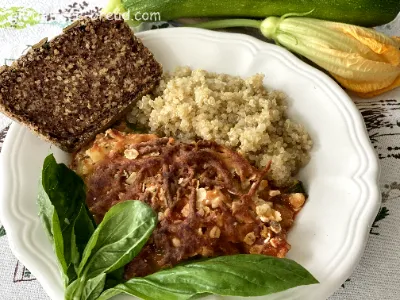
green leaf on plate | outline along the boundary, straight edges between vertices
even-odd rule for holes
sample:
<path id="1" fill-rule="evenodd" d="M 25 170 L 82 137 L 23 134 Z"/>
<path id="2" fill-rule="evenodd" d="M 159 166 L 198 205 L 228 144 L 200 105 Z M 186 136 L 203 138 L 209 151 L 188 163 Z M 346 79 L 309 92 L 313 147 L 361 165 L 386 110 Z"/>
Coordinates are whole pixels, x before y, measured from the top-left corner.
<path id="1" fill-rule="evenodd" d="M 38 196 L 39 214 L 46 231 L 51 241 L 64 277 L 64 282 L 67 285 L 77 278 L 76 271 L 85 247 L 94 230 L 95 226 L 94 220 L 88 211 L 85 204 L 86 195 L 85 190 L 85 186 L 81 178 L 64 164 L 57 164 L 53 155 L 49 155 L 44 162 Z"/>
<path id="2" fill-rule="evenodd" d="M 62 272 L 64 284 L 66 285 L 75 279 L 73 275 L 68 275 L 68 265 L 66 262 L 64 255 L 64 243 L 62 233 L 58 216 L 48 196 L 43 189 L 39 189 L 38 199 L 39 211 L 39 216 L 51 242 L 58 261 L 59 266 Z"/>
<path id="3" fill-rule="evenodd" d="M 80 295 L 79 297 L 78 294 L 81 294 L 85 283 L 81 284 L 81 279 L 78 278 L 68 284 L 66 287 L 64 295 L 64 300 L 69 300 L 80 299 Z"/>
<path id="4" fill-rule="evenodd" d="M 80 299 L 81 300 L 94 300 L 98 299 L 104 288 L 106 279 L 106 275 L 105 273 L 101 273 L 101 274 L 95 277 L 96 278 L 89 279 L 85 285 L 82 295 Z"/>
<path id="5" fill-rule="evenodd" d="M 260 255 L 245 254 L 241 255 L 224 256 L 182 264 L 170 269 L 163 270 L 142 278 L 133 278 L 128 281 L 102 293 L 98 300 L 105 300 L 121 293 L 139 297 L 143 299 L 183 300 L 202 295 L 209 294 L 240 296 L 245 297 L 267 295 L 298 286 L 319 283 L 316 279 L 304 268 L 292 260 Z"/>
<path id="6" fill-rule="evenodd" d="M 113 206 L 106 214 L 103 220 L 93 234 L 86 247 L 79 267 L 78 274 L 80 277 L 93 278 L 102 273 L 109 273 L 122 267 L 133 259 L 140 251 L 145 244 L 152 233 L 157 223 L 157 216 L 150 206 L 140 201 L 128 200 Z"/>

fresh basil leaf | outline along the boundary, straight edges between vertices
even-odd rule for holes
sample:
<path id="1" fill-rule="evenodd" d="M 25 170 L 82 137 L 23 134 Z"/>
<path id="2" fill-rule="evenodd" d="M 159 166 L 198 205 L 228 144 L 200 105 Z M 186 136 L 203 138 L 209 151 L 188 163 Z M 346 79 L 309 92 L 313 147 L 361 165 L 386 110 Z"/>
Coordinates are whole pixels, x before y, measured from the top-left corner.
<path id="1" fill-rule="evenodd" d="M 43 188 L 48 195 L 58 214 L 61 222 L 61 227 L 63 231 L 71 225 L 72 221 L 78 214 L 82 203 L 85 203 L 86 195 L 85 190 L 85 186 L 81 178 L 64 164 L 58 164 L 52 154 L 45 159 L 42 172 L 42 184 Z"/>
<path id="2" fill-rule="evenodd" d="M 47 234 L 51 242 L 58 261 L 59 266 L 62 272 L 63 280 L 66 286 L 70 281 L 74 280 L 73 276 L 68 277 L 68 265 L 64 257 L 64 243 L 60 224 L 58 216 L 48 196 L 40 185 L 39 190 L 38 198 L 37 200 L 39 208 L 39 216 Z"/>
<path id="3" fill-rule="evenodd" d="M 111 288 L 112 288 L 118 284 L 122 283 L 125 281 L 124 278 L 124 272 L 125 268 L 123 267 L 120 268 L 112 272 L 107 274 L 106 282 L 104 288 L 104 290 Z"/>
<path id="4" fill-rule="evenodd" d="M 79 211 L 77 215 L 73 221 L 74 223 L 73 225 L 68 227 L 68 229 L 62 234 L 71 237 L 71 241 L 69 245 L 71 252 L 71 263 L 72 263 L 70 267 L 75 274 L 77 273 L 79 264 L 85 247 L 94 231 L 94 223 L 90 213 L 87 208 L 86 204 L 81 204 Z M 72 231 L 70 234 L 70 229 Z"/>
<path id="5" fill-rule="evenodd" d="M 97 228 L 90 239 L 86 247 L 79 267 L 78 274 L 80 277 L 93 278 L 102 273 L 109 273 L 122 267 L 133 259 L 139 252 L 145 244 L 153 231 L 157 223 L 157 216 L 150 206 L 142 202 L 138 201 L 128 200 L 113 206 L 105 215 L 103 220 Z"/>
<path id="6" fill-rule="evenodd" d="M 106 279 L 106 275 L 105 273 L 101 273 L 101 274 L 94 278 L 88 280 L 85 285 L 83 291 L 82 295 L 79 300 L 94 300 L 98 299 L 104 288 Z"/>
<path id="7" fill-rule="evenodd" d="M 85 203 L 83 203 L 80 208 L 79 212 L 74 221 L 74 235 L 76 238 L 75 244 L 80 256 L 83 254 L 84 250 L 94 231 L 96 226 L 92 216 L 87 207 Z"/>
<path id="8" fill-rule="evenodd" d="M 84 277 L 78 278 L 68 285 L 65 292 L 64 300 L 96 300 L 100 295 L 104 289 L 106 278 L 106 273 L 102 273 L 96 277 L 88 279 Z"/>
<path id="9" fill-rule="evenodd" d="M 44 162 L 38 198 L 39 214 L 47 232 L 51 231 L 49 235 L 58 260 L 64 275 L 64 281 L 66 285 L 75 280 L 77 276 L 76 271 L 85 246 L 94 231 L 95 225 L 94 221 L 87 209 L 85 203 L 86 195 L 85 190 L 85 186 L 81 178 L 65 165 L 57 163 L 53 155 L 49 155 Z"/>
<path id="10" fill-rule="evenodd" d="M 83 289 L 85 285 L 85 279 L 77 278 L 67 286 L 64 295 L 64 300 L 74 300 L 78 299 L 80 300 L 80 297 L 82 293 Z"/>
<path id="11" fill-rule="evenodd" d="M 107 289 L 101 294 L 97 300 L 107 300 L 113 297 L 121 294 L 125 294 L 130 295 L 136 297 L 138 297 L 138 295 L 133 293 L 133 292 L 128 291 L 124 291 L 124 285 L 122 284 L 120 285 L 119 285 L 114 288 Z M 147 298 L 143 298 L 141 299 L 145 299 Z"/>
<path id="12" fill-rule="evenodd" d="M 222 256 L 209 259 L 185 263 L 170 269 L 163 270 L 142 278 L 133 278 L 128 281 L 102 293 L 98 300 L 106 300 L 118 294 L 123 293 L 149 300 L 153 299 L 174 300 L 181 300 L 190 299 L 195 296 L 210 294 L 238 296 L 259 296 L 279 292 L 296 286 L 313 284 L 318 282 L 307 270 L 292 260 L 261 255 L 241 254 L 243 255 Z"/>

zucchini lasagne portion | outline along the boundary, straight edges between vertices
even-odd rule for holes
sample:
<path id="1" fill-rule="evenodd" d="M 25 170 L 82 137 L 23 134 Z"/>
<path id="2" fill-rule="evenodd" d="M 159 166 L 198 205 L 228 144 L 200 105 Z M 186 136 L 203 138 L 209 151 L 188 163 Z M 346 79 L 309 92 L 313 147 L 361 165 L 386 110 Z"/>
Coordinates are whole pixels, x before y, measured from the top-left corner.
<path id="1" fill-rule="evenodd" d="M 128 200 L 140 200 L 151 206 L 158 214 L 159 223 L 146 245 L 139 254 L 125 269 L 125 277 L 144 276 L 165 267 L 169 267 L 189 258 L 209 257 L 242 253 L 259 254 L 284 257 L 290 248 L 287 239 L 287 233 L 293 224 L 295 216 L 305 203 L 306 197 L 304 193 L 274 187 L 266 179 L 268 167 L 262 170 L 257 169 L 238 153 L 228 148 L 211 141 L 200 140 L 192 143 L 183 143 L 167 137 L 160 137 L 150 134 L 125 133 L 114 129 L 109 129 L 103 134 L 99 134 L 94 142 L 75 154 L 71 166 L 84 180 L 87 186 L 87 204 L 96 221 L 100 222 L 107 211 L 117 203 Z"/>

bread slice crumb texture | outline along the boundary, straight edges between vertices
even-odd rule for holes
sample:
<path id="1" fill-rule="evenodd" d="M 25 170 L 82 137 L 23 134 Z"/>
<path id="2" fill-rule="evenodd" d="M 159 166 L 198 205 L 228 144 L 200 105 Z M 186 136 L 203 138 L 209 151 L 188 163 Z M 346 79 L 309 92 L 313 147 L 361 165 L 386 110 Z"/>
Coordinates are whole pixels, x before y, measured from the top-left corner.
<path id="1" fill-rule="evenodd" d="M 138 98 L 152 90 L 159 82 L 162 72 L 162 67 L 154 58 L 150 51 L 136 38 L 130 28 L 123 21 L 100 18 L 94 19 L 85 18 L 72 25 L 62 34 L 51 41 L 43 40 L 9 67 L 3 67 L 0 73 L 0 111 L 33 129 L 43 137 L 59 146 L 63 150 L 73 152 L 89 141 L 99 132 L 106 128 L 125 113 Z"/>

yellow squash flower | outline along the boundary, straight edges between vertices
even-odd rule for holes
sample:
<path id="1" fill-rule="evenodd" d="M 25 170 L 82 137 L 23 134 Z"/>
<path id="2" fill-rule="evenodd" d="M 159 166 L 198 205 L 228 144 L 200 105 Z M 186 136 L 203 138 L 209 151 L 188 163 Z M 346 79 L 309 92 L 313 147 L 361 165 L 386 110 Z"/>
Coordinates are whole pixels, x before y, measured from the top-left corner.
<path id="1" fill-rule="evenodd" d="M 243 19 L 224 20 L 214 21 L 198 24 L 193 26 L 210 29 L 230 27 L 247 26 L 259 28 L 264 36 L 275 41 L 279 45 L 305 57 L 327 71 L 344 87 L 362 97 L 372 97 L 400 86 L 400 38 L 387 36 L 372 29 L 341 23 L 295 16 L 290 14 L 280 17 L 269 17 L 262 21 Z"/>
<path id="2" fill-rule="evenodd" d="M 347 24 L 300 17 L 286 18 L 270 17 L 263 21 L 260 28 L 265 36 L 273 39 L 278 43 L 292 51 L 302 55 L 326 70 L 344 87 L 363 97 L 372 97 L 400 86 L 400 39 L 387 36 L 372 29 Z"/>

